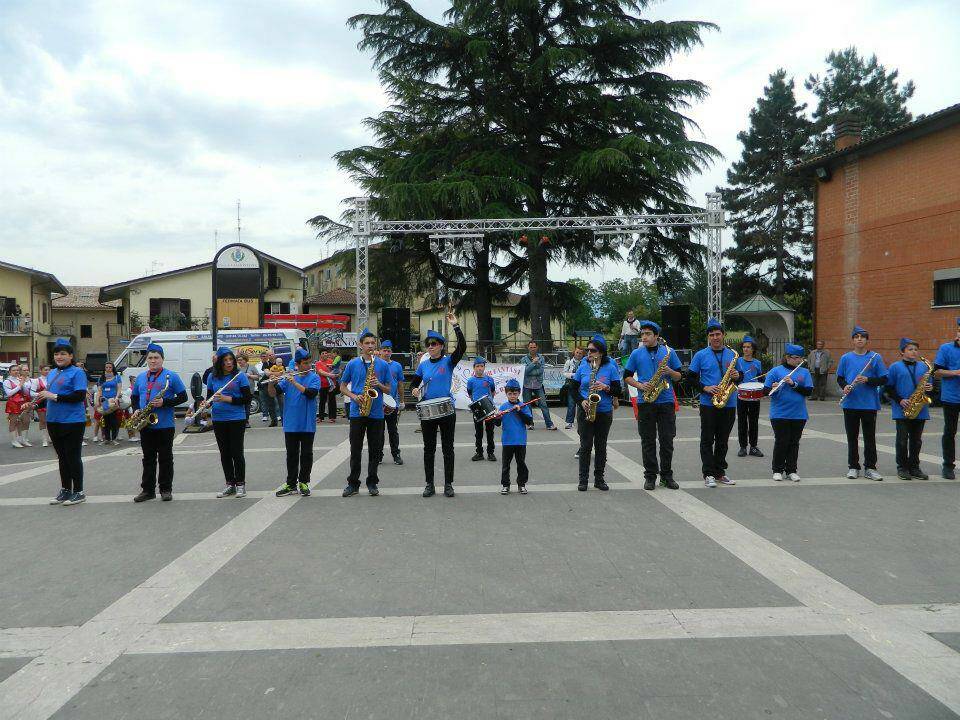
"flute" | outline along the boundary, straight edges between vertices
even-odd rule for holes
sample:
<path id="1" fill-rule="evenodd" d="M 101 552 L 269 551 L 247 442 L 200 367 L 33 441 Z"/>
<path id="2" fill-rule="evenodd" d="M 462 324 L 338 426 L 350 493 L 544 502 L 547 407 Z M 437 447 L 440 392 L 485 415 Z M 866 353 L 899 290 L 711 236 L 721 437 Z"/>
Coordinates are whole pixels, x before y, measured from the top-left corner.
<path id="1" fill-rule="evenodd" d="M 193 421 L 197 414 L 201 414 L 210 408 L 218 396 L 243 373 L 237 371 L 232 378 L 228 381 L 208 399 L 202 401 L 197 410 L 192 413 L 188 412 L 185 416 L 185 423 L 189 424 Z"/>
<path id="2" fill-rule="evenodd" d="M 508 413 L 518 410 L 533 403 L 538 402 L 539 398 L 535 398 L 530 401 L 515 405 L 508 409 L 507 410 L 499 411 L 485 418 L 484 421 L 487 422 L 501 418 Z"/>
<path id="3" fill-rule="evenodd" d="M 858 384 L 864 382 L 868 379 L 864 373 L 865 373 L 877 356 L 875 351 L 864 367 L 851 382 L 851 391 L 842 393 L 839 403 L 841 406 L 845 400 L 853 391 Z"/>
<path id="4" fill-rule="evenodd" d="M 789 378 L 807 362 L 805 358 L 782 379 L 778 383 L 777 387 L 772 390 L 768 395 L 771 396 L 778 392 L 785 384 L 785 381 Z"/>

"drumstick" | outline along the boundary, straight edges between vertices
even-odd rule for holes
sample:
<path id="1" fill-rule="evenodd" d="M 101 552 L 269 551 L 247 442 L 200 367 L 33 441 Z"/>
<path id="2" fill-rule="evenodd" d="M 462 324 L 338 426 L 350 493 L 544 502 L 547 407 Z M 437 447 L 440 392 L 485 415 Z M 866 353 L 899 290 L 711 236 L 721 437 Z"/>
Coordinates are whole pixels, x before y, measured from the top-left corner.
<path id="1" fill-rule="evenodd" d="M 806 363 L 806 359 L 803 359 L 800 363 L 789 372 L 784 378 L 780 380 L 776 388 L 775 388 L 768 394 L 771 396 L 780 390 L 785 384 L 785 380 L 789 378 L 799 369 Z"/>
<path id="2" fill-rule="evenodd" d="M 498 412 L 491 415 L 484 419 L 484 423 L 501 418 L 508 413 L 522 408 L 536 402 L 541 398 L 535 398 L 530 401 L 512 406 L 510 409 Z"/>

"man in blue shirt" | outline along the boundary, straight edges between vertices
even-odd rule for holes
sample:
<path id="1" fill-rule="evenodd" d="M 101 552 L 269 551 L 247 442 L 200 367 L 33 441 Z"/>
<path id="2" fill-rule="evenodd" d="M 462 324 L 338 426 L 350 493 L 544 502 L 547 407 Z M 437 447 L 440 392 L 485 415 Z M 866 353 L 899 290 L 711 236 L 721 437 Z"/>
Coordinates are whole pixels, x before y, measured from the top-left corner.
<path id="1" fill-rule="evenodd" d="M 502 427 L 501 443 L 502 447 L 501 495 L 509 494 L 510 486 L 510 471 L 512 460 L 516 458 L 517 468 L 517 481 L 518 489 L 521 494 L 527 494 L 527 484 L 529 476 L 528 468 L 525 462 L 527 438 L 527 428 L 533 424 L 533 416 L 529 406 L 519 407 L 521 390 L 519 382 L 512 378 L 506 382 L 504 388 L 508 400 L 499 407 L 499 414 L 494 421 L 485 423 L 491 426 L 495 424 Z"/>
<path id="2" fill-rule="evenodd" d="M 710 318 L 706 326 L 708 346 L 695 354 L 689 368 L 690 380 L 701 389 L 699 411 L 701 423 L 700 440 L 700 453 L 705 487 L 715 488 L 717 484 L 734 485 L 734 481 L 726 475 L 729 436 L 735 422 L 737 397 L 735 388 L 722 408 L 716 408 L 713 403 L 714 396 L 719 389 L 719 385 L 729 366 L 735 361 L 736 353 L 724 345 L 725 333 L 721 324 L 716 318 Z M 730 378 L 734 383 L 740 379 L 740 373 L 734 369 Z"/>
<path id="3" fill-rule="evenodd" d="M 384 408 L 385 417 L 386 435 L 388 435 L 393 459 L 396 465 L 403 465 L 399 443 L 398 420 L 403 407 L 403 383 L 404 379 L 403 368 L 399 362 L 392 360 L 392 341 L 383 339 L 380 352 L 381 358 L 388 364 L 391 389 L 389 393 L 396 403 L 396 407 L 391 412 L 389 408 Z M 383 459 L 383 443 L 382 441 L 379 456 L 381 464 Z"/>
<path id="4" fill-rule="evenodd" d="M 146 362 L 149 369 L 137 377 L 131 394 L 132 410 L 151 407 L 158 421 L 140 431 L 141 445 L 143 453 L 143 467 L 141 491 L 133 500 L 139 503 L 155 498 L 158 486 L 162 501 L 172 501 L 172 484 L 174 475 L 173 442 L 175 433 L 174 408 L 187 401 L 186 389 L 178 374 L 163 368 L 164 352 L 160 344 L 150 343 L 147 348 Z"/>
<path id="5" fill-rule="evenodd" d="M 864 476 L 871 480 L 882 481 L 884 477 L 877 471 L 876 424 L 880 403 L 877 389 L 885 386 L 887 379 L 886 367 L 879 353 L 867 351 L 869 333 L 858 325 L 853 328 L 851 336 L 854 349 L 841 357 L 836 372 L 837 381 L 841 389 L 841 400 L 848 447 L 848 479 L 858 478 L 860 469 L 859 444 L 859 433 L 862 426 L 864 453 Z"/>
<path id="6" fill-rule="evenodd" d="M 941 379 L 940 398 L 943 406 L 944 424 L 942 439 L 942 478 L 951 480 L 955 478 L 955 442 L 960 412 L 960 317 L 958 317 L 956 335 L 954 341 L 943 344 L 938 350 L 935 360 L 935 376 Z"/>
<path id="7" fill-rule="evenodd" d="M 927 366 L 920 362 L 919 343 L 909 338 L 901 338 L 900 343 L 901 360 L 890 365 L 887 376 L 886 393 L 891 401 L 892 416 L 896 426 L 896 457 L 898 477 L 905 480 L 915 479 L 926 480 L 930 477 L 920 469 L 920 453 L 922 445 L 922 434 L 926 420 L 930 418 L 928 406 L 924 405 L 917 416 L 912 419 L 906 417 L 904 411 L 909 405 L 909 398 L 914 393 L 927 370 Z M 933 388 L 928 381 L 924 386 L 924 392 L 930 392 Z"/>
<path id="8" fill-rule="evenodd" d="M 654 490 L 658 474 L 661 484 L 671 489 L 680 489 L 673 477 L 672 462 L 676 429 L 675 397 L 673 383 L 681 379 L 681 362 L 675 353 L 665 345 L 660 345 L 660 326 L 652 320 L 641 320 L 640 325 L 640 346 L 631 352 L 624 371 L 624 382 L 638 389 L 637 406 L 638 431 L 642 442 L 642 452 L 646 490 Z M 666 357 L 666 364 L 663 375 L 666 386 L 652 401 L 646 401 L 644 396 L 650 389 L 650 381 Z M 659 437 L 659 464 L 657 456 L 657 441 Z"/>
<path id="9" fill-rule="evenodd" d="M 474 359 L 473 375 L 468 379 L 466 389 L 471 402 L 475 402 L 483 397 L 493 398 L 495 391 L 495 384 L 492 378 L 485 375 L 486 361 L 481 355 Z M 487 458 L 491 461 L 496 461 L 494 446 L 494 440 L 493 423 L 474 419 L 476 452 L 471 461 L 479 461 L 484 459 L 483 448 L 483 439 L 485 431 L 487 442 Z"/>
<path id="10" fill-rule="evenodd" d="M 370 330 L 365 328 L 359 338 L 359 356 L 348 362 L 341 377 L 340 393 L 350 399 L 349 410 L 350 472 L 342 496 L 349 497 L 358 494 L 364 436 L 366 436 L 368 451 L 368 463 L 366 483 L 370 496 L 378 496 L 378 467 L 384 440 L 384 409 L 383 394 L 391 392 L 389 365 L 376 354 L 377 338 Z M 369 409 L 366 413 L 362 412 L 361 403 L 367 401 L 363 395 L 368 389 L 375 397 L 369 400 Z M 365 387 L 372 367 L 373 376 L 370 388 Z"/>
<path id="11" fill-rule="evenodd" d="M 302 496 L 310 496 L 310 479 L 313 461 L 313 445 L 316 429 L 317 398 L 320 388 L 320 378 L 311 368 L 309 351 L 298 347 L 294 353 L 295 373 L 271 373 L 267 391 L 271 397 L 276 397 L 278 392 L 283 393 L 282 418 L 285 443 L 287 476 L 285 484 L 280 486 L 275 493 L 278 498 L 298 493 Z"/>

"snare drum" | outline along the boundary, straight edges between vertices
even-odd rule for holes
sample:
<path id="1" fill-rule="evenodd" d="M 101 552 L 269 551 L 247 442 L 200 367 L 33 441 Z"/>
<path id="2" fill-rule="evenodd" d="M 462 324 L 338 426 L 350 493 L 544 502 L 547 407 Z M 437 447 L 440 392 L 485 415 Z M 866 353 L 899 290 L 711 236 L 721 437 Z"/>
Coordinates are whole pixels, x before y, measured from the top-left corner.
<path id="1" fill-rule="evenodd" d="M 448 397 L 420 401 L 416 406 L 418 417 L 421 421 L 431 420 L 435 420 L 455 414 L 455 407 L 452 399 Z"/>
<path id="2" fill-rule="evenodd" d="M 491 415 L 496 413 L 496 406 L 490 396 L 484 396 L 468 405 L 471 411 L 475 422 L 481 422 Z"/>
<path id="3" fill-rule="evenodd" d="M 396 400 L 393 396 L 386 394 L 383 395 L 384 413 L 387 414 L 391 414 L 396 412 L 398 405 Z"/>
<path id="4" fill-rule="evenodd" d="M 740 384 L 738 387 L 738 399 L 741 401 L 758 401 L 762 399 L 764 386 L 762 383 L 756 382 L 746 382 Z"/>

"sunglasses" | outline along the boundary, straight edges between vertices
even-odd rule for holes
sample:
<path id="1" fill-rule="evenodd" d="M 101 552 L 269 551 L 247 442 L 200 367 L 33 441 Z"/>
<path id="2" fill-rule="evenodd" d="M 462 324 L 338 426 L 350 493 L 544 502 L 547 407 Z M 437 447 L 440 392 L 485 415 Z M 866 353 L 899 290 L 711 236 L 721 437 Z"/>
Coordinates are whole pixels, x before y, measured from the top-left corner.
<path id="1" fill-rule="evenodd" d="M 433 347 L 437 347 L 441 346 L 441 343 L 434 341 L 435 342 L 430 342 L 426 343 L 426 347 L 428 348 Z"/>
<path id="2" fill-rule="evenodd" d="M 799 355 L 791 355 L 789 354 L 785 356 L 788 358 L 799 359 L 800 359 L 803 357 Z"/>
<path id="3" fill-rule="evenodd" d="M 591 353 L 595 353 L 600 352 L 599 349 L 595 348 L 587 348 L 587 352 Z"/>

